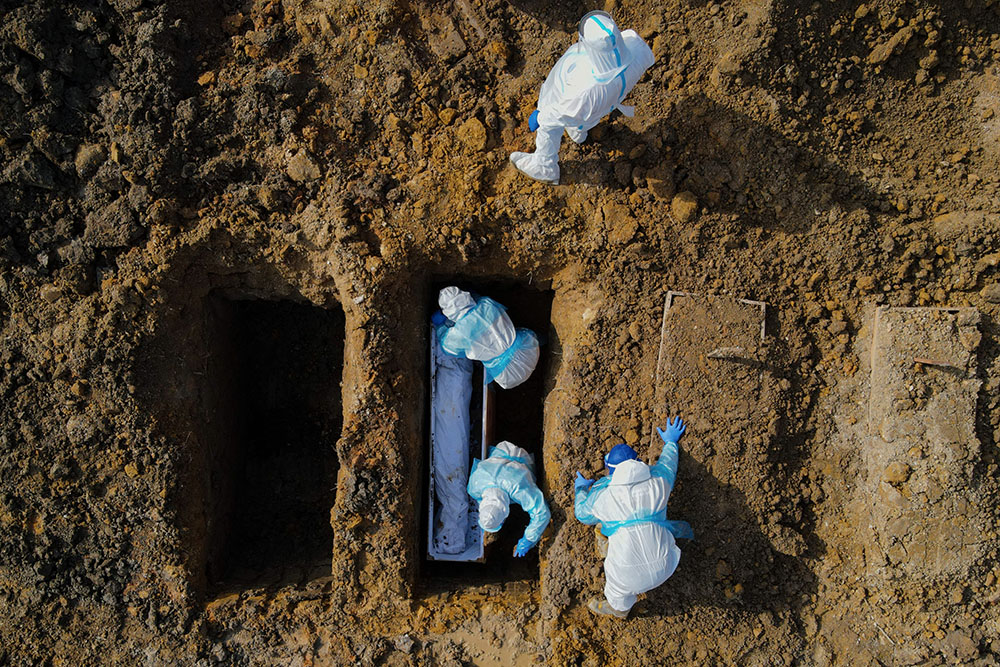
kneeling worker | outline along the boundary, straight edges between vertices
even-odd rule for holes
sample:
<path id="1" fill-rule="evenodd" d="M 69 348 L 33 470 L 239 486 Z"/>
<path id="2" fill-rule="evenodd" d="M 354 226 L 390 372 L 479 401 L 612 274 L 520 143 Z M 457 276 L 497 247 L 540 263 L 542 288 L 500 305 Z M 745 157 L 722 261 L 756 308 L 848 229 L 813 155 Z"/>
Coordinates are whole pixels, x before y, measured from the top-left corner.
<path id="1" fill-rule="evenodd" d="M 678 416 L 668 423 L 666 429 L 656 428 L 664 444 L 657 464 L 650 466 L 638 460 L 638 454 L 626 444 L 616 445 L 604 459 L 609 475 L 596 482 L 585 478 L 578 471 L 575 483 L 575 515 L 583 524 L 601 523 L 601 531 L 608 539 L 608 549 L 604 564 L 606 580 L 604 600 L 593 598 L 587 606 L 596 614 L 626 618 L 638 595 L 659 586 L 672 575 L 678 564 L 680 553 L 675 541 L 676 537 L 693 538 L 690 525 L 682 521 L 669 521 L 666 517 L 667 502 L 676 477 L 679 453 L 677 441 L 687 428 Z"/>
<path id="2" fill-rule="evenodd" d="M 521 557 L 537 545 L 550 519 L 550 511 L 542 493 L 536 483 L 534 473 L 534 460 L 531 454 L 507 441 L 503 441 L 490 449 L 488 459 L 474 461 L 467 488 L 469 495 L 479 503 L 479 525 L 485 531 L 493 533 L 498 531 L 509 514 L 510 500 L 518 503 L 530 515 L 530 521 L 516 547 L 514 556 Z"/>

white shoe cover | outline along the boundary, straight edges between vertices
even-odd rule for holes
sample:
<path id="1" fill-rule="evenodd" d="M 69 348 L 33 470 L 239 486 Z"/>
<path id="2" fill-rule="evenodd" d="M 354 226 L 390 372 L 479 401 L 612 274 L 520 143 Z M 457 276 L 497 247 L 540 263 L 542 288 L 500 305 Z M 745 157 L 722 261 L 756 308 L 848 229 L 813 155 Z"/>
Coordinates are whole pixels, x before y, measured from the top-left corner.
<path id="1" fill-rule="evenodd" d="M 560 173 L 558 162 L 554 161 L 550 162 L 542 159 L 535 153 L 515 152 L 510 155 L 510 161 L 519 171 L 533 179 L 552 185 L 558 185 Z"/>
<path id="2" fill-rule="evenodd" d="M 577 144 L 581 144 L 585 142 L 588 136 L 588 131 L 573 127 L 566 128 L 566 132 L 570 139 Z"/>

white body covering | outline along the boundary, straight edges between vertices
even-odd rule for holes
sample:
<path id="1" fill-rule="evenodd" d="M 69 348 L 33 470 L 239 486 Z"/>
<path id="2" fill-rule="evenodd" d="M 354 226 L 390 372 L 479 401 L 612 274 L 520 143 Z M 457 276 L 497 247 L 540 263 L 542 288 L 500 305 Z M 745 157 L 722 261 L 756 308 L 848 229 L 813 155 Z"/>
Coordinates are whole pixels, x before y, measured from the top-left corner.
<path id="1" fill-rule="evenodd" d="M 444 350 L 452 354 L 483 362 L 490 377 L 506 390 L 515 387 L 528 379 L 538 362 L 540 351 L 537 336 L 528 329 L 516 329 L 511 319 L 499 303 L 484 296 L 475 301 L 469 293 L 454 287 L 446 287 L 440 291 L 439 301 L 443 314 L 454 323 L 452 327 L 438 327 L 439 341 Z"/>
<path id="2" fill-rule="evenodd" d="M 472 392 L 473 360 L 447 355 L 438 344 L 434 348 L 436 369 L 433 406 L 431 413 L 433 439 L 435 498 L 440 507 L 434 537 L 437 548 L 441 553 L 455 554 L 465 551 L 469 504 L 466 488 L 470 463 L 470 403 Z"/>
<path id="3" fill-rule="evenodd" d="M 620 104 L 654 61 L 653 52 L 634 30 L 619 33 L 627 48 L 623 50 L 630 60 L 624 70 L 608 78 L 594 73 L 594 65 L 584 45 L 579 41 L 569 48 L 557 62 L 542 85 L 539 96 L 537 121 L 539 126 L 535 132 L 536 148 L 534 153 L 514 153 L 510 159 L 522 172 L 538 180 L 555 183 L 559 180 L 558 154 L 564 129 L 577 144 L 585 142 L 588 131 L 595 126 L 614 109 L 618 108 L 627 116 L 634 116 L 634 109 Z"/>
<path id="4" fill-rule="evenodd" d="M 606 579 L 605 596 L 612 607 L 620 611 L 627 611 L 635 604 L 636 596 L 662 584 L 674 573 L 680 558 L 680 551 L 670 530 L 655 522 L 640 521 L 619 527 L 608 539 L 608 552 L 604 565 Z M 665 515 L 674 475 L 651 474 L 651 467 L 638 460 L 626 460 L 616 466 L 613 476 L 598 481 L 589 492 L 577 492 L 576 517 L 584 523 L 597 523 L 624 522 L 656 514 Z"/>

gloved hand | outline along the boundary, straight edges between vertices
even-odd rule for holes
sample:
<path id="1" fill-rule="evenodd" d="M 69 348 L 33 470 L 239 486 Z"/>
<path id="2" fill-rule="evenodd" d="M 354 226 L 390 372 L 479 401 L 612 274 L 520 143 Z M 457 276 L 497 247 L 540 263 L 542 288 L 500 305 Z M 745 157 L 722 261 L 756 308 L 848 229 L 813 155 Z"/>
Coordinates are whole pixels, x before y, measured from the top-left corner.
<path id="1" fill-rule="evenodd" d="M 436 310 L 432 316 L 431 321 L 433 325 L 437 326 L 441 326 L 447 322 L 447 318 L 441 310 Z"/>
<path id="2" fill-rule="evenodd" d="M 535 545 L 535 543 L 530 541 L 527 538 L 523 537 L 518 541 L 514 553 L 514 557 L 524 557 Z"/>
<path id="3" fill-rule="evenodd" d="M 584 490 L 588 490 L 596 481 L 586 478 L 578 470 L 574 485 L 575 491 Z"/>
<path id="4" fill-rule="evenodd" d="M 666 443 L 672 442 L 676 443 L 686 430 L 686 425 L 680 417 L 676 416 L 668 421 L 666 429 L 657 428 L 657 432 L 665 444 Z"/>
<path id="5" fill-rule="evenodd" d="M 531 132 L 535 132 L 539 126 L 537 118 L 539 113 L 536 108 L 529 117 L 528 122 L 528 127 Z"/>

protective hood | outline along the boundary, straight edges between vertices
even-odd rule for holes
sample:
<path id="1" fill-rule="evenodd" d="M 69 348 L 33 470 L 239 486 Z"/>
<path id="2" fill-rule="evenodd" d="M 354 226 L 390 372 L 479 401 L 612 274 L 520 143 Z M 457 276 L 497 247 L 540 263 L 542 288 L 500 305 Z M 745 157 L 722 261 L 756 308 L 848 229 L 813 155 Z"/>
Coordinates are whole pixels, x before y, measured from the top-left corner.
<path id="1" fill-rule="evenodd" d="M 449 286 L 440 290 L 439 294 L 438 303 L 444 315 L 451 321 L 455 321 L 468 310 L 475 306 L 475 301 L 469 292 L 464 291 L 454 286 Z"/>
<path id="2" fill-rule="evenodd" d="M 623 461 L 617 465 L 611 478 L 610 485 L 626 485 L 650 479 L 651 476 L 649 466 L 641 461 L 633 459 Z"/>
<path id="3" fill-rule="evenodd" d="M 628 67 L 632 60 L 632 56 L 619 29 L 609 14 L 602 11 L 593 11 L 584 16 L 579 25 L 579 41 L 592 65 L 592 73 L 599 82 L 609 81 Z"/>
<path id="4" fill-rule="evenodd" d="M 483 490 L 482 498 L 479 504 L 479 525 L 484 531 L 493 533 L 498 531 L 509 514 L 510 496 L 500 488 L 492 487 Z"/>
<path id="5" fill-rule="evenodd" d="M 534 458 L 532 454 L 508 441 L 502 441 L 495 446 L 495 450 L 499 451 L 505 458 L 516 461 L 521 460 L 526 465 L 533 470 L 534 468 Z"/>

